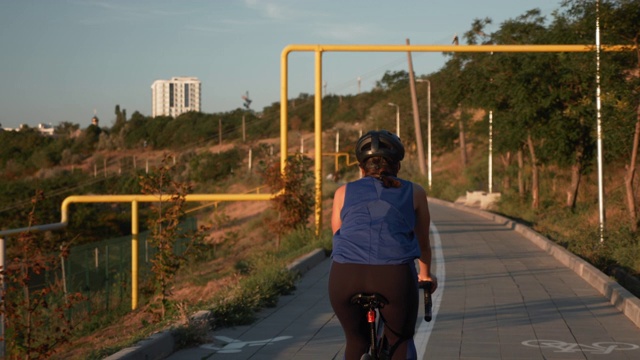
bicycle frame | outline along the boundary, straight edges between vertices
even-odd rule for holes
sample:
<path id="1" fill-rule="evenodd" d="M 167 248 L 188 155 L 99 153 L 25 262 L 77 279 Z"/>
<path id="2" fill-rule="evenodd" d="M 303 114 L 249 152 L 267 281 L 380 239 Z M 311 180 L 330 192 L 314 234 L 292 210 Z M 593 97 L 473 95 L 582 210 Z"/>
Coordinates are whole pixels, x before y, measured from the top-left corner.
<path id="1" fill-rule="evenodd" d="M 367 321 L 369 325 L 370 337 L 370 346 L 369 351 L 362 356 L 360 360 L 384 360 L 390 358 L 388 344 L 384 335 L 384 321 L 382 317 L 378 318 L 379 312 L 383 307 L 389 303 L 385 297 L 376 293 L 371 294 L 363 293 L 358 293 L 351 298 L 351 303 L 359 305 L 367 311 Z M 423 289 L 425 313 L 423 319 L 429 323 L 432 319 L 432 303 L 431 294 L 433 283 L 429 281 L 420 281 L 418 284 L 419 289 Z"/>
<path id="2" fill-rule="evenodd" d="M 370 347 L 369 352 L 364 354 L 361 359 L 362 360 L 372 359 L 375 360 L 381 360 L 388 359 L 388 349 L 385 348 L 386 342 L 383 334 L 384 324 L 382 317 L 377 318 L 379 310 L 383 308 L 389 302 L 381 294 L 368 294 L 360 293 L 353 296 L 350 303 L 361 305 L 367 312 L 367 321 L 369 325 L 370 333 Z"/>

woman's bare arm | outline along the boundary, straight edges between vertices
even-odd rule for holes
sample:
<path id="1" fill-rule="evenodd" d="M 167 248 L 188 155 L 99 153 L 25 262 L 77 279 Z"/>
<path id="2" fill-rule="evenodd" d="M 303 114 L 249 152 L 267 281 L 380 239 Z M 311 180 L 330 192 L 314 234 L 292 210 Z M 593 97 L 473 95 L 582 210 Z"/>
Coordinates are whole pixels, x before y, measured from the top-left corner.
<path id="1" fill-rule="evenodd" d="M 340 229 L 341 225 L 341 220 L 340 215 L 344 202 L 346 185 L 343 185 L 337 189 L 334 195 L 333 205 L 332 210 L 331 222 L 333 234 L 334 234 Z"/>
<path id="2" fill-rule="evenodd" d="M 414 183 L 414 203 L 416 218 L 415 232 L 421 251 L 421 255 L 419 259 L 419 268 L 418 281 L 432 281 L 434 285 L 431 290 L 434 291 L 437 286 L 437 278 L 431 274 L 431 269 L 432 253 L 429 236 L 430 216 L 426 191 L 419 185 Z"/>

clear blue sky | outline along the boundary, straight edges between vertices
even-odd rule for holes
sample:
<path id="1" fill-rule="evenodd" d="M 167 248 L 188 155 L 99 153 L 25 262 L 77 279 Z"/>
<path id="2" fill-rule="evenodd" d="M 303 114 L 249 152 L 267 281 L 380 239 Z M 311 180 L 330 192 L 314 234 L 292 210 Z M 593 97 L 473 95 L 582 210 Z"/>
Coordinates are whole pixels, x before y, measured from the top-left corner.
<path id="1" fill-rule="evenodd" d="M 248 90 L 253 109 L 258 111 L 280 99 L 280 55 L 285 46 L 293 44 L 403 44 L 408 37 L 413 45 L 450 44 L 454 34 L 462 35 L 476 18 L 490 17 L 494 23 L 487 29 L 494 32 L 504 20 L 514 18 L 533 8 L 538 8 L 546 15 L 559 8 L 560 0 L 404 0 L 139 0 L 0 0 L 0 123 L 4 127 L 17 127 L 20 123 L 35 127 L 39 123 L 58 125 L 62 120 L 88 127 L 95 110 L 103 126 L 113 126 L 115 104 L 127 110 L 129 116 L 135 111 L 151 115 L 151 84 L 158 79 L 168 79 L 174 76 L 195 76 L 202 81 L 202 111 L 206 113 L 224 112 L 242 107 L 242 96 Z M 407 70 L 407 53 L 332 53 L 323 54 L 323 73 L 327 94 L 355 94 L 358 90 L 357 77 L 361 77 L 361 91 L 369 91 L 385 72 Z M 289 57 L 290 68 L 289 97 L 295 97 L 300 93 L 314 94 L 314 53 L 292 53 Z M 446 59 L 441 53 L 414 53 L 414 71 L 419 75 L 438 71 Z"/>

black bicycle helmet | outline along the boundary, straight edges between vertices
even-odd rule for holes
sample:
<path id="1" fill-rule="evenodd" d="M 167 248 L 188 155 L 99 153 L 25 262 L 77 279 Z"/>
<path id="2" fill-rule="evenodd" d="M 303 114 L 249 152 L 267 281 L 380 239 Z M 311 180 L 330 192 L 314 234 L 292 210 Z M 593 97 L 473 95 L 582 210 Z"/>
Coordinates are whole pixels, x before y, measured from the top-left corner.
<path id="1" fill-rule="evenodd" d="M 357 141 L 356 148 L 356 157 L 359 163 L 363 163 L 371 157 L 380 156 L 395 162 L 400 162 L 404 157 L 405 152 L 403 144 L 398 136 L 386 130 L 381 130 L 379 131 L 370 131 L 364 135 Z"/>

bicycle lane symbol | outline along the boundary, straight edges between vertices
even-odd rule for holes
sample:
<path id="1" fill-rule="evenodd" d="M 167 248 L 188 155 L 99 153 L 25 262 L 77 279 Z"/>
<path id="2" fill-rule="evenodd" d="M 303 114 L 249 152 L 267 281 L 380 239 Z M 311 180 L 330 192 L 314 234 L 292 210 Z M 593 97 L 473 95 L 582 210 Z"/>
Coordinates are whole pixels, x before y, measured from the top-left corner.
<path id="1" fill-rule="evenodd" d="M 635 350 L 640 348 L 638 345 L 626 343 L 608 342 L 598 342 L 588 345 L 573 343 L 567 343 L 562 341 L 552 340 L 529 340 L 521 342 L 523 345 L 531 347 L 548 348 L 557 349 L 553 352 L 561 353 L 588 352 L 594 354 L 610 354 L 615 350 Z"/>
<path id="2" fill-rule="evenodd" d="M 224 336 L 215 336 L 215 340 L 216 339 L 226 344 L 220 348 L 217 344 L 204 344 L 199 347 L 206 349 L 213 350 L 219 353 L 237 353 L 242 351 L 245 346 L 259 346 L 270 345 L 275 342 L 290 339 L 293 337 L 291 336 L 281 336 L 268 339 L 252 341 L 242 341 Z"/>

